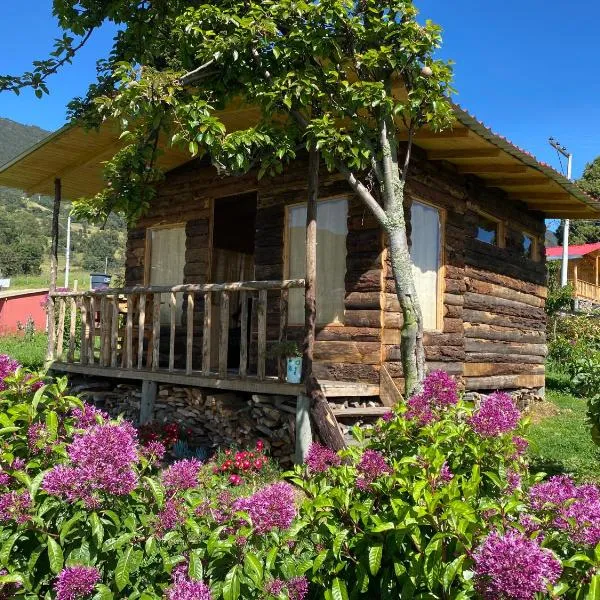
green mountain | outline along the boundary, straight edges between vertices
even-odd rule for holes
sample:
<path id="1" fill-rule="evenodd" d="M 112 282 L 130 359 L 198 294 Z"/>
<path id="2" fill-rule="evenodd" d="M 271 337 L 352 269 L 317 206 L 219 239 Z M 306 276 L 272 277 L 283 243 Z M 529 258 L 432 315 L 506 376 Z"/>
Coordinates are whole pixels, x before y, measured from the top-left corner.
<path id="1" fill-rule="evenodd" d="M 0 166 L 6 163 L 51 133 L 36 126 L 24 125 L 8 119 L 0 118 Z"/>
<path id="2" fill-rule="evenodd" d="M 49 250 L 51 238 L 51 220 L 53 198 L 37 195 L 27 198 L 22 191 L 0 187 L 0 273 L 4 276 L 28 275 L 25 285 L 39 284 L 44 286 L 48 277 Z M 72 270 L 103 271 L 107 258 L 110 273 L 117 274 L 123 269 L 126 229 L 124 220 L 112 215 L 103 229 L 86 222 L 74 222 L 72 228 Z M 36 126 L 24 125 L 8 119 L 0 118 L 0 167 L 37 143 L 50 133 Z M 70 205 L 65 203 L 61 208 L 59 227 L 59 246 L 65 248 L 66 226 Z M 29 276 L 40 276 L 38 281 Z"/>

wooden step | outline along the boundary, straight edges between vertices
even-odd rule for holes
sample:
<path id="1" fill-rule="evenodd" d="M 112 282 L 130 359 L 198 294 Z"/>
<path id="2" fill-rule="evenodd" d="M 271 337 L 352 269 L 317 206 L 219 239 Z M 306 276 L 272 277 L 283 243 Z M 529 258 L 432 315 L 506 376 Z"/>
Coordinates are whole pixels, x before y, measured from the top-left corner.
<path id="1" fill-rule="evenodd" d="M 379 396 L 379 385 L 359 382 L 350 382 L 330 380 L 318 380 L 324 395 L 329 398 L 344 397 Z"/>
<path id="2" fill-rule="evenodd" d="M 333 409 L 333 413 L 337 418 L 352 417 L 378 417 L 390 412 L 390 408 L 388 407 L 376 406 L 378 407 L 352 407 L 341 409 Z"/>

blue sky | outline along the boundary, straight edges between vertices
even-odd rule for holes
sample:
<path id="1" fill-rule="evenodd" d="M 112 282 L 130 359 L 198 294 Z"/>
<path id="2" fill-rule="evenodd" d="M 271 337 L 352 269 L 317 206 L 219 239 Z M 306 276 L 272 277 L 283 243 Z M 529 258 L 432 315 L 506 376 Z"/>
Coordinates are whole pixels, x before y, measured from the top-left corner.
<path id="1" fill-rule="evenodd" d="M 587 0 L 572 0 L 568 4 L 545 0 L 505 0 L 501 3 L 476 0 L 415 0 L 423 18 L 430 18 L 444 27 L 444 47 L 440 55 L 455 61 L 457 101 L 494 130 L 559 169 L 556 153 L 548 146 L 547 139 L 551 134 L 574 153 L 574 175 L 578 177 L 585 163 L 600 155 L 600 79 L 597 75 L 599 47 L 597 43 L 597 24 L 600 19 L 600 4 Z M 105 55 L 110 46 L 112 31 L 107 29 L 96 34 L 87 49 L 64 71 L 50 79 L 51 95 L 40 101 L 28 90 L 19 97 L 6 93 L 0 94 L 0 116 L 49 129 L 56 129 L 64 123 L 66 102 L 72 97 L 84 93 L 88 83 L 95 77 L 95 58 Z M 46 56 L 59 32 L 51 15 L 51 0 L 4 2 L 0 24 L 0 73 L 17 73 L 30 67 L 31 61 Z"/>

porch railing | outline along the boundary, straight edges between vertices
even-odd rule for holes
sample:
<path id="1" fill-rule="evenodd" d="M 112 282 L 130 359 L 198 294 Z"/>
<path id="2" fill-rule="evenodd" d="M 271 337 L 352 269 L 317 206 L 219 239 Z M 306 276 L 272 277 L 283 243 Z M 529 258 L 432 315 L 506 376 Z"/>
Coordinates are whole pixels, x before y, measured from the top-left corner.
<path id="1" fill-rule="evenodd" d="M 165 371 L 224 378 L 233 377 L 240 378 L 255 377 L 263 381 L 267 376 L 267 341 L 286 341 L 288 332 L 288 300 L 290 288 L 304 288 L 305 280 L 300 279 L 277 281 L 251 281 L 214 284 L 194 284 L 106 289 L 81 292 L 51 292 L 48 301 L 54 303 L 55 322 L 48 325 L 54 327 L 53 346 L 47 350 L 53 362 L 135 370 Z M 284 375 L 283 362 L 279 359 L 276 372 L 281 380 Z M 235 317 L 235 326 L 232 332 L 232 317 Z"/>
<path id="2" fill-rule="evenodd" d="M 574 286 L 575 295 L 577 298 L 581 298 L 594 301 L 595 302 L 600 302 L 600 286 L 584 281 L 577 279 L 579 280 L 571 281 Z"/>

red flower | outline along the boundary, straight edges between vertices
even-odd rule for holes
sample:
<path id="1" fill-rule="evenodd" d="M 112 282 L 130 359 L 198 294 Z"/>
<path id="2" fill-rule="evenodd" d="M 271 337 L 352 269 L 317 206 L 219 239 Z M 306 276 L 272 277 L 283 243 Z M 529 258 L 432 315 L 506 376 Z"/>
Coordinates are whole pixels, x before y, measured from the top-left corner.
<path id="1" fill-rule="evenodd" d="M 240 485 L 242 482 L 242 480 L 240 476 L 236 474 L 232 474 L 229 478 L 230 483 L 234 485 Z"/>
<path id="2" fill-rule="evenodd" d="M 256 443 L 256 449 L 260 451 L 262 451 L 264 448 L 264 443 L 262 440 L 258 440 Z"/>

